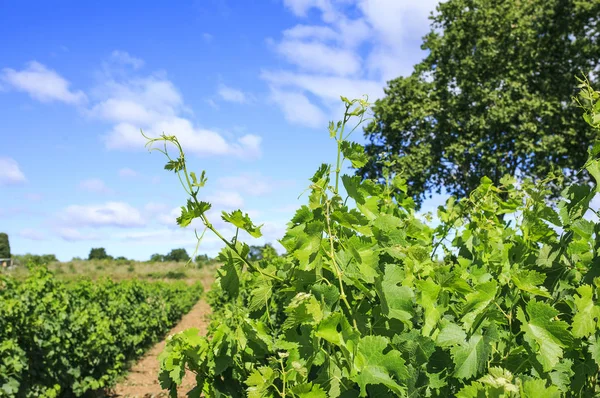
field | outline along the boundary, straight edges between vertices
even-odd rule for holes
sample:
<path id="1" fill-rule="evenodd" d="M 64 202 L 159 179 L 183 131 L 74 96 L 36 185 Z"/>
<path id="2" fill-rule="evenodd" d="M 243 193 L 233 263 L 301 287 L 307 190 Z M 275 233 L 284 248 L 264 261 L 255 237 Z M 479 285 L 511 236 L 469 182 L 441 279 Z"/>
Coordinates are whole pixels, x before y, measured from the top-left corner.
<path id="1" fill-rule="evenodd" d="M 31 264 L 28 269 L 23 266 L 0 275 L 0 390 L 1 396 L 63 396 L 102 395 L 126 376 L 127 369 L 156 343 L 163 339 L 168 331 L 193 307 L 210 281 L 209 276 L 210 270 L 190 270 L 178 264 L 164 264 L 161 272 L 152 271 L 152 264 L 131 263 L 128 270 L 121 264 L 107 261 L 93 262 L 82 261 L 74 264 L 52 263 L 48 268 Z"/>
<path id="2" fill-rule="evenodd" d="M 149 281 L 171 281 L 180 280 L 189 283 L 201 282 L 207 285 L 214 277 L 216 264 L 199 267 L 194 263 L 187 265 L 183 262 L 141 262 L 130 260 L 125 261 L 103 260 L 77 260 L 66 262 L 52 262 L 46 267 L 61 280 L 70 281 L 88 278 L 94 280 L 107 277 L 114 281 L 119 281 L 133 279 Z M 24 280 L 29 274 L 27 267 L 20 266 L 8 273 L 15 278 Z"/>

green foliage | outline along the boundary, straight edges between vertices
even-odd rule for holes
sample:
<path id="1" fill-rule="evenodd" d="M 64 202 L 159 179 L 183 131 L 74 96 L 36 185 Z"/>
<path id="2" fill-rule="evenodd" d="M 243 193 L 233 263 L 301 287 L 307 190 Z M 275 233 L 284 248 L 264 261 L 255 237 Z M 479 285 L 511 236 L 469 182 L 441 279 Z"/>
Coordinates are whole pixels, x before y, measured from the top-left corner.
<path id="1" fill-rule="evenodd" d="M 540 182 L 503 178 L 498 185 L 486 178 L 464 199 L 451 198 L 436 212 L 440 223 L 430 227 L 417 212 L 403 177 L 387 172 L 385 184 L 340 174 L 341 164 L 355 144 L 344 144 L 348 138 L 344 131 L 352 115 L 363 116 L 366 102 L 342 98 L 347 108 L 343 121 L 330 125 L 330 135 L 339 143 L 336 165 L 322 165 L 310 180 L 308 202 L 295 213 L 281 242 L 288 254 L 252 262 L 250 247 L 234 238 L 228 241 L 217 232 L 203 213 L 197 217 L 227 245 L 218 256 L 223 265 L 208 297 L 214 314 L 206 337 L 200 337 L 194 328 L 171 336 L 161 357 L 160 384 L 174 396 L 187 368 L 196 374 L 197 385 L 189 396 L 310 397 L 575 397 L 600 395 L 600 349 L 600 222 L 589 220 L 591 198 L 600 190 L 597 183 L 569 185 L 555 207 L 544 200 L 549 194 L 552 177 Z M 586 101 L 584 88 L 581 103 L 590 121 L 600 117 L 600 94 Z M 600 166 L 600 141 L 591 148 L 586 166 L 593 177 Z M 185 159 L 176 137 L 161 136 L 181 150 L 178 159 Z M 185 182 L 186 162 L 180 161 L 180 179 Z M 196 204 L 197 191 L 184 185 Z M 347 197 L 338 191 L 340 180 L 346 189 Z"/>
<path id="2" fill-rule="evenodd" d="M 111 387 L 125 368 L 127 361 L 137 358 L 152 344 L 161 339 L 164 335 L 198 299 L 202 291 L 200 283 L 191 287 L 182 282 L 172 283 L 129 281 L 117 283 L 107 280 L 94 282 L 87 280 L 69 284 L 60 283 L 46 268 L 36 267 L 25 281 L 18 281 L 10 277 L 0 275 L 0 397 L 48 397 L 89 395 L 96 390 Z"/>
<path id="3" fill-rule="evenodd" d="M 172 249 L 168 254 L 164 256 L 163 261 L 184 262 L 189 261 L 190 257 L 187 252 L 184 248 L 181 248 L 177 249 Z"/>
<path id="4" fill-rule="evenodd" d="M 38 255 L 28 253 L 24 255 L 14 255 L 14 260 L 19 264 L 23 264 L 23 265 L 27 264 L 46 265 L 56 262 L 58 262 L 58 260 L 54 254 Z"/>
<path id="5" fill-rule="evenodd" d="M 88 260 L 98 260 L 111 259 L 111 257 L 107 255 L 105 248 L 92 248 L 89 253 Z"/>
<path id="6" fill-rule="evenodd" d="M 165 272 L 152 272 L 146 275 L 150 278 L 153 279 L 184 279 L 188 277 L 188 276 L 185 272 L 181 271 L 169 271 Z"/>
<path id="7" fill-rule="evenodd" d="M 164 260 L 164 255 L 158 254 L 152 254 L 150 258 L 150 262 L 163 262 Z"/>
<path id="8" fill-rule="evenodd" d="M 202 255 L 197 255 L 194 259 L 194 261 L 199 269 L 205 266 L 215 264 L 218 260 L 215 258 L 210 258 L 208 255 L 204 254 Z"/>
<path id="9" fill-rule="evenodd" d="M 411 195 L 418 204 L 430 193 L 445 190 L 460 198 L 465 197 L 478 186 L 482 177 L 487 176 L 497 187 L 504 175 L 526 176 L 539 181 L 556 169 L 566 171 L 566 181 L 583 183 L 589 180 L 589 173 L 577 173 L 587 158 L 586 151 L 597 135 L 578 115 L 571 100 L 577 84 L 575 76 L 591 72 L 600 66 L 600 43 L 597 39 L 598 30 L 597 19 L 600 14 L 600 0 L 506 0 L 500 1 L 478 0 L 449 0 L 441 3 L 432 19 L 431 32 L 425 36 L 422 47 L 429 53 L 410 76 L 397 78 L 388 83 L 385 97 L 375 103 L 373 120 L 364 131 L 370 142 L 366 149 L 370 161 L 358 171 L 361 176 L 385 180 L 385 160 L 390 168 L 406 179 Z M 558 195 L 564 184 L 557 179 L 546 185 L 553 195 Z"/>
<path id="10" fill-rule="evenodd" d="M 0 258 L 11 258 L 11 254 L 9 240 L 8 235 L 5 233 L 0 233 Z"/>
<path id="11" fill-rule="evenodd" d="M 266 243 L 266 244 L 262 246 L 258 246 L 254 245 L 249 246 L 249 252 L 248 257 L 251 261 L 255 261 L 264 260 L 269 261 L 279 256 L 278 255 L 274 247 L 270 243 Z"/>

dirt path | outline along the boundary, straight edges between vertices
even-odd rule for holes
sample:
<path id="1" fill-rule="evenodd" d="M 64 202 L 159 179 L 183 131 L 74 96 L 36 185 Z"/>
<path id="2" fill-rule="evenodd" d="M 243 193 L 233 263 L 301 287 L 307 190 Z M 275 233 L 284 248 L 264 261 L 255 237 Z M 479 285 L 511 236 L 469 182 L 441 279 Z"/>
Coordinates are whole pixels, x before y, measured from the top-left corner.
<path id="1" fill-rule="evenodd" d="M 165 345 L 165 339 L 157 344 L 130 369 L 126 379 L 118 384 L 112 392 L 111 397 L 146 398 L 165 397 L 169 396 L 166 392 L 162 390 L 158 382 L 159 367 L 158 356 L 162 351 Z M 210 312 L 210 307 L 203 298 L 181 320 L 168 334 L 173 334 L 194 327 L 198 328 L 202 335 L 206 334 L 206 329 L 208 325 L 207 316 Z M 182 385 L 178 390 L 178 396 L 185 396 L 185 393 L 195 386 L 193 375 L 187 374 Z"/>

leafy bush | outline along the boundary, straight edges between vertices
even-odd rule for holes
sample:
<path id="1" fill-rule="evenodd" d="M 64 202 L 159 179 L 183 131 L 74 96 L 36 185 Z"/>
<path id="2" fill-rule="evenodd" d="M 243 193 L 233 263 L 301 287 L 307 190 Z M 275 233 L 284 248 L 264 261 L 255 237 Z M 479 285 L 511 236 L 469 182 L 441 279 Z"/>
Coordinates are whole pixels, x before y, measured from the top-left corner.
<path id="1" fill-rule="evenodd" d="M 208 255 L 204 254 L 202 255 L 197 255 L 194 260 L 198 268 L 201 268 L 205 266 L 214 264 L 218 262 L 218 259 L 214 258 L 210 258 Z"/>
<path id="2" fill-rule="evenodd" d="M 199 284 L 190 287 L 183 283 L 169 283 L 130 281 L 115 283 L 109 280 L 99 281 L 82 281 L 70 284 L 59 282 L 46 268 L 33 268 L 31 274 L 23 283 L 0 274 L 0 397 L 80 396 L 98 389 L 110 387 L 122 372 L 127 361 L 138 357 L 152 344 L 159 340 L 199 298 L 203 287 Z"/>
<path id="3" fill-rule="evenodd" d="M 152 254 L 150 260 L 148 261 L 153 262 L 163 262 L 164 260 L 164 256 L 160 254 Z"/>
<path id="4" fill-rule="evenodd" d="M 597 185 L 571 185 L 556 207 L 546 202 L 554 176 L 537 183 L 504 178 L 497 187 L 487 178 L 466 198 L 459 201 L 453 198 L 438 208 L 439 225 L 430 227 L 417 212 L 404 179 L 384 168 L 385 184 L 340 174 L 344 158 L 357 168 L 366 161 L 362 146 L 348 141 L 347 125 L 352 116 L 364 117 L 366 102 L 343 99 L 347 108 L 342 122 L 330 124 L 330 134 L 338 143 L 338 160 L 334 166 L 323 164 L 311 179 L 309 201 L 295 213 L 281 242 L 289 254 L 266 261 L 249 261 L 250 246 L 218 235 L 206 214 L 211 204 L 198 200 L 198 192 L 207 180 L 187 171 L 182 148 L 175 137 L 164 135 L 148 142 L 167 141 L 180 149 L 178 159 L 170 159 L 165 169 L 185 174 L 186 189 L 191 195 L 177 222 L 184 227 L 197 217 L 227 245 L 218 256 L 223 263 L 210 298 L 214 316 L 206 338 L 199 338 L 193 328 L 170 338 L 161 358 L 160 384 L 174 395 L 187 367 L 197 374 L 195 394 L 203 392 L 208 396 L 293 397 L 421 396 L 494 397 L 594 396 L 599 394 L 600 346 L 600 223 L 586 219 L 590 201 L 600 190 Z M 581 101 L 586 110 L 586 119 L 600 128 L 600 99 L 600 94 L 584 88 Z M 222 219 L 258 238 L 261 230 L 240 210 L 222 215 Z M 586 168 L 596 181 L 600 181 L 600 141 L 590 151 Z M 347 192 L 342 196 L 340 182 Z"/>
<path id="5" fill-rule="evenodd" d="M 181 271 L 169 271 L 165 272 L 152 272 L 147 274 L 148 277 L 154 279 L 184 279 L 188 277 L 188 276 L 185 272 Z"/>
<path id="6" fill-rule="evenodd" d="M 105 248 L 92 248 L 89 253 L 88 260 L 101 260 L 108 259 L 111 257 L 107 255 Z"/>
<path id="7" fill-rule="evenodd" d="M 38 255 L 28 253 L 24 255 L 14 255 L 13 257 L 18 264 L 30 264 L 43 265 L 47 265 L 54 262 L 58 262 L 58 260 L 54 254 Z"/>

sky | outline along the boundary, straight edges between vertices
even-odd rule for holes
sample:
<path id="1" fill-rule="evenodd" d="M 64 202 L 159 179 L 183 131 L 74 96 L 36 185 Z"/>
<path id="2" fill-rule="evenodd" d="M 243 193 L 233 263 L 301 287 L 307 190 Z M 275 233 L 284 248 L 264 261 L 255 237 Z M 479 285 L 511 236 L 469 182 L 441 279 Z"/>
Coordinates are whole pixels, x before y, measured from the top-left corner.
<path id="1" fill-rule="evenodd" d="M 186 151 L 189 168 L 198 174 L 204 169 L 209 180 L 199 197 L 214 204 L 209 218 L 227 237 L 235 233 L 220 220 L 220 212 L 240 208 L 263 226 L 263 238 L 243 237 L 248 244 L 274 243 L 283 236 L 287 222 L 307 198 L 303 193 L 310 177 L 322 162 L 334 163 L 337 150 L 327 131 L 328 121 L 342 118 L 340 95 L 355 99 L 367 93 L 371 102 L 382 97 L 387 80 L 406 75 L 426 54 L 420 49 L 423 35 L 429 31 L 429 17 L 438 0 L 293 0 L 105 1 L 101 2 L 0 0 L 0 232 L 8 233 L 13 254 L 54 254 L 63 262 L 75 257 L 87 258 L 91 247 L 104 247 L 110 255 L 146 261 L 153 253 L 167 254 L 173 248 L 185 247 L 191 255 L 196 243 L 193 227 L 179 228 L 174 221 L 187 197 L 175 174 L 162 169 L 166 160 L 159 152 L 148 152 L 140 130 L 154 136 L 163 132 L 177 136 Z M 215 256 L 222 245 L 217 238 L 206 233 L 198 253 Z M 433 209 L 445 199 L 437 195 L 424 204 L 423 210 Z M 360 128 L 352 139 L 364 143 Z"/>

